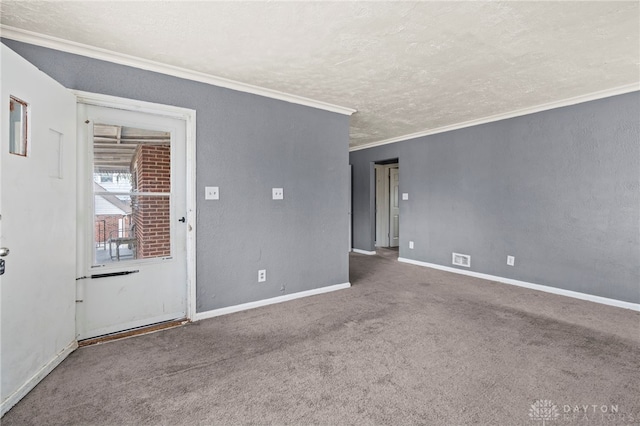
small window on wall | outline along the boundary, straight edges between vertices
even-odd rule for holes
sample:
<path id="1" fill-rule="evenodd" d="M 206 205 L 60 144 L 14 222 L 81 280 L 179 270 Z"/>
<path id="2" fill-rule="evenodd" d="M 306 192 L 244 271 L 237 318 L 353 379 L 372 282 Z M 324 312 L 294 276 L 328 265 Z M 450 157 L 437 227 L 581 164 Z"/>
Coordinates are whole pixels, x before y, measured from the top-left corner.
<path id="1" fill-rule="evenodd" d="M 15 97 L 10 96 L 10 121 L 9 126 L 10 134 L 9 153 L 27 157 L 28 126 L 27 117 L 28 109 L 28 104 L 25 102 Z"/>

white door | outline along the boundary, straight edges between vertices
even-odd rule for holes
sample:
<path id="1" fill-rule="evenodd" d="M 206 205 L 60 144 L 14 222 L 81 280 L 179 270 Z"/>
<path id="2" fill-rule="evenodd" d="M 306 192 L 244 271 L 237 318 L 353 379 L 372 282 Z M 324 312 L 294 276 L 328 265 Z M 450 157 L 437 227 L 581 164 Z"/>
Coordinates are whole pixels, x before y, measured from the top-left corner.
<path id="1" fill-rule="evenodd" d="M 80 104 L 78 114 L 82 168 L 80 182 L 79 216 L 85 219 L 78 243 L 83 247 L 78 259 L 83 279 L 78 280 L 77 325 L 77 339 L 85 339 L 166 321 L 187 318 L 187 298 L 186 215 L 186 122 L 180 119 L 147 113 L 106 107 Z"/>
<path id="2" fill-rule="evenodd" d="M 352 184 L 352 175 L 353 171 L 352 169 L 352 165 L 349 165 L 349 192 L 348 203 L 349 201 L 348 210 L 348 221 L 349 219 L 348 228 L 348 252 L 351 252 L 353 248 L 352 241 Z"/>
<path id="3" fill-rule="evenodd" d="M 0 343 L 1 415 L 16 403 L 73 350 L 77 347 L 75 336 L 76 188 L 76 98 L 70 92 L 4 45 L 1 45 L 1 85 L 0 208 L 0 247 L 8 249 L 10 253 L 0 258 L 5 261 L 5 272 L 0 277 L 0 303 L 1 339 Z"/>
<path id="4" fill-rule="evenodd" d="M 375 181 L 375 216 L 376 220 L 375 233 L 375 247 L 388 247 L 389 243 L 389 232 L 388 227 L 389 223 L 388 216 L 389 211 L 388 200 L 388 180 L 386 176 L 388 170 L 386 166 L 380 165 L 374 165 Z"/>
<path id="5" fill-rule="evenodd" d="M 390 171 L 390 216 L 390 247 L 399 247 L 399 173 L 399 168 L 392 168 Z"/>

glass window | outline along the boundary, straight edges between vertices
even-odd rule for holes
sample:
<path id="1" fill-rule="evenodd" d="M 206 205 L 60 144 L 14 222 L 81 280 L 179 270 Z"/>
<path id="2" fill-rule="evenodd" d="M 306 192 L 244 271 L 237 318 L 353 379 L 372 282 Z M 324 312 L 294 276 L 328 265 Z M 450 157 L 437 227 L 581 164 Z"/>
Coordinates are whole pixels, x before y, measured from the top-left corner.
<path id="1" fill-rule="evenodd" d="M 27 156 L 28 126 L 27 118 L 28 120 L 28 104 L 15 97 L 10 96 L 10 112 L 9 117 L 10 121 L 9 128 L 10 137 L 9 148 L 9 152 L 16 155 Z"/>
<path id="2" fill-rule="evenodd" d="M 93 145 L 94 241 L 94 265 L 101 265 L 135 259 L 166 258 L 171 257 L 171 223 L 170 216 L 171 194 L 171 149 L 169 132 L 141 129 L 105 124 L 95 124 Z"/>

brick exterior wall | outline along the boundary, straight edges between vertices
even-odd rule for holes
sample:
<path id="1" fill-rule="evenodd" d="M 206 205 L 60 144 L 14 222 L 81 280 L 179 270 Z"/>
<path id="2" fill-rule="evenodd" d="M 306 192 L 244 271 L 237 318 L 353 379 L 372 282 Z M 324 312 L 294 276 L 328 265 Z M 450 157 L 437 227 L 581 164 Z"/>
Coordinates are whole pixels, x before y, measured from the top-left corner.
<path id="1" fill-rule="evenodd" d="M 127 215 L 95 215 L 95 221 L 94 240 L 98 246 L 106 247 L 105 242 L 112 236 L 117 236 L 119 229 L 119 220 L 123 218 L 123 230 L 126 231 L 131 227 Z"/>
<path id="2" fill-rule="evenodd" d="M 169 196 L 170 188 L 170 146 L 158 145 L 139 145 L 132 161 L 133 188 L 139 192 L 167 192 L 167 197 L 138 196 L 133 198 L 133 219 L 137 240 L 137 258 L 146 258 L 170 256 L 170 200 Z"/>

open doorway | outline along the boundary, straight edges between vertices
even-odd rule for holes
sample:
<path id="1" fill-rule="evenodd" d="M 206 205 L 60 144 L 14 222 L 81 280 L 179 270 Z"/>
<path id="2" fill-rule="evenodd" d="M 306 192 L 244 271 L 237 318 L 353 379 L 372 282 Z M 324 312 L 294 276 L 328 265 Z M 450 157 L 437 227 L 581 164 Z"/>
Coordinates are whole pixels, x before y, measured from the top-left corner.
<path id="1" fill-rule="evenodd" d="M 374 167 L 375 173 L 375 216 L 376 220 L 375 233 L 375 247 L 394 248 L 399 246 L 399 218 L 400 214 L 399 203 L 399 166 L 398 159 L 392 159 L 375 163 Z"/>

